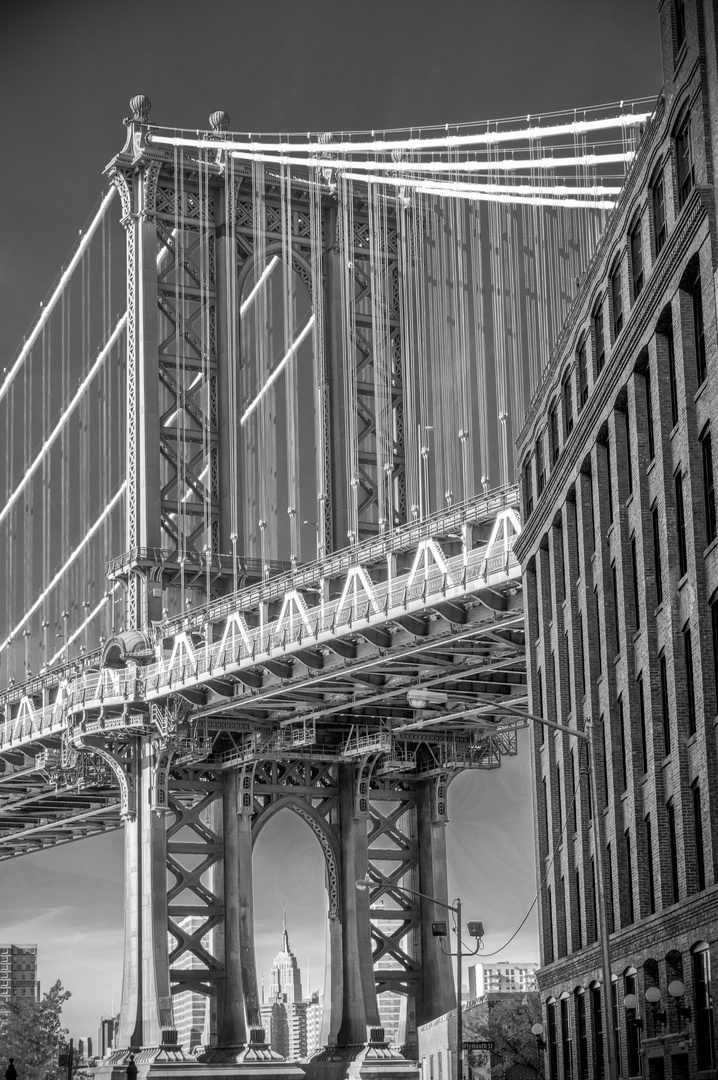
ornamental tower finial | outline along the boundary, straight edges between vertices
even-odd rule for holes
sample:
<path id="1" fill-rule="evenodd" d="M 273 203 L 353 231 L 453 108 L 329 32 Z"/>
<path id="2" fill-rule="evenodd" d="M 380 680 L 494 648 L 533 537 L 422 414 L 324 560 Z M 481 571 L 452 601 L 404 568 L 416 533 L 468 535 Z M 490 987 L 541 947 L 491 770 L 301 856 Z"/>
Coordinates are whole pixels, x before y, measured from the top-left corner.
<path id="1" fill-rule="evenodd" d="M 130 102 L 130 107 L 133 120 L 145 123 L 148 121 L 151 108 L 151 100 L 145 95 L 141 94 L 133 97 Z"/>

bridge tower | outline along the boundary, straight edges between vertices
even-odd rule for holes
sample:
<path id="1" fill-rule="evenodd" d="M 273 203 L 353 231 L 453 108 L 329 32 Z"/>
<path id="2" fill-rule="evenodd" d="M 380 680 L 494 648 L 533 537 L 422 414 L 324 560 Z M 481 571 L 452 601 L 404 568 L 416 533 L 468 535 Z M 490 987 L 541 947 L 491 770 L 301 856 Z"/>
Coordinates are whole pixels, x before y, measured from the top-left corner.
<path id="1" fill-rule="evenodd" d="M 236 167 L 214 143 L 230 123 L 224 113 L 214 113 L 204 150 L 189 153 L 153 144 L 147 97 L 133 98 L 125 148 L 109 164 L 107 174 L 119 190 L 127 239 L 127 550 L 110 568 L 126 590 L 126 628 L 104 646 L 105 666 L 140 672 L 147 659 L 162 654 L 166 603 L 181 615 L 192 589 L 212 601 L 281 569 L 278 554 L 258 550 L 265 526 L 257 520 L 240 423 L 250 404 L 241 384 L 242 298 L 273 256 L 287 258 L 310 296 L 312 311 L 317 553 L 320 557 L 383 532 L 382 505 L 397 526 L 407 519 L 407 448 L 397 249 L 403 224 L 390 212 L 369 244 L 368 209 L 358 197 L 343 215 L 334 192 L 329 144 L 321 189 L 297 175 L 286 188 L 271 172 Z M 215 721 L 206 706 L 192 741 L 180 737 L 188 711 L 207 700 L 189 688 L 142 707 L 156 734 L 130 739 L 124 760 L 109 763 L 126 787 L 126 938 L 120 1028 L 111 1068 L 124 1070 L 130 1051 L 144 1072 L 233 1070 L 279 1076 L 299 1074 L 266 1046 L 260 1018 L 253 930 L 252 848 L 265 823 L 283 807 L 298 813 L 315 832 L 324 853 L 329 902 L 323 1051 L 303 1069 L 317 1075 L 416 1075 L 416 1026 L 447 1011 L 456 1003 L 450 964 L 429 931 L 433 912 L 404 893 L 401 885 L 447 900 L 445 843 L 447 772 L 432 770 L 422 779 L 391 772 L 382 740 L 358 740 L 341 758 L 302 751 L 301 743 L 261 760 L 233 759 L 231 767 L 207 768 L 197 747 L 215 731 L 252 733 L 247 711 Z M 211 1044 L 201 1066 L 178 1049 L 171 995 L 188 989 L 208 995 L 211 1003 Z M 395 989 L 407 996 L 406 1057 L 385 1045 L 376 992 Z M 381 335 L 366 299 L 378 264 L 385 279 Z M 356 388 L 354 416 L 345 392 L 348 365 Z M 370 874 L 377 885 L 371 894 L 357 892 L 356 881 Z M 266 670 L 280 680 L 287 675 L 280 661 L 267 661 Z M 186 648 L 203 648 L 202 636 L 188 632 Z M 269 617 L 271 605 L 259 603 L 257 619 Z M 203 629 L 205 646 L 213 640 L 210 621 Z M 347 228 L 353 257 L 346 266 Z M 286 569 L 296 565 L 294 546 Z"/>

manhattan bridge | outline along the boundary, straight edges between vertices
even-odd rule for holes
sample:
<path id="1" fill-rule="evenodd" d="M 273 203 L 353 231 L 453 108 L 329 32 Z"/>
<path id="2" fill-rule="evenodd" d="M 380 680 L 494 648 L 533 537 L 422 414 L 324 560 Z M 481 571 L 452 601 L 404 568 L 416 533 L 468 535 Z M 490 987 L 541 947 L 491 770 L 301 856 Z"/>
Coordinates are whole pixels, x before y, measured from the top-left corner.
<path id="1" fill-rule="evenodd" d="M 512 550 L 520 525 L 513 441 L 620 190 L 651 112 L 642 101 L 545 117 L 387 132 L 261 135 L 232 132 L 228 115 L 216 111 L 204 133 L 162 128 L 151 122 L 148 98 L 133 98 L 125 145 L 105 169 L 105 193 L 21 349 L 5 366 L 0 387 L 0 612 L 0 858 L 6 860 L 123 827 L 125 839 L 125 945 L 118 1048 L 101 1069 L 124 1071 L 131 1050 L 143 1072 L 302 1075 L 267 1046 L 260 1015 L 254 942 L 252 848 L 271 816 L 287 808 L 307 822 L 323 850 L 328 903 L 322 1051 L 300 1067 L 309 1075 L 416 1074 L 416 1028 L 456 1005 L 450 962 L 431 933 L 434 906 L 406 889 L 447 900 L 445 833 L 448 785 L 461 769 L 495 769 L 516 750 L 527 698 L 521 572 Z M 210 998 L 211 1038 L 199 1060 L 177 1046 L 172 996 L 187 989 Z M 401 1049 L 386 1045 L 376 997 L 390 989 L 408 1000 Z"/>

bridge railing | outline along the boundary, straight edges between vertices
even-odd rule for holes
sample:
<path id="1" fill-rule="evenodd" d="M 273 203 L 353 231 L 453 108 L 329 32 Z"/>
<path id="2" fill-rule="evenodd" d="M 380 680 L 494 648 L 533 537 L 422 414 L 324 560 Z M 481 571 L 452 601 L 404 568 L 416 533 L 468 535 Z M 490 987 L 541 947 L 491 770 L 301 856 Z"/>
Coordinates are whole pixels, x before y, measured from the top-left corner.
<path id="1" fill-rule="evenodd" d="M 175 634 L 171 655 L 142 668 L 133 665 L 125 669 L 88 670 L 69 682 L 63 695 L 53 704 L 37 709 L 27 697 L 22 700 L 17 717 L 7 721 L 0 731 L 0 750 L 67 726 L 67 715 L 93 705 L 120 705 L 163 697 L 179 688 L 221 676 L 226 670 L 252 666 L 260 657 L 275 658 L 327 637 L 345 635 L 365 625 L 378 624 L 401 613 L 421 609 L 431 601 L 475 591 L 482 585 L 520 577 L 520 567 L 513 553 L 514 533 L 491 545 L 486 544 L 438 563 L 419 565 L 418 555 L 412 570 L 393 579 L 377 583 L 358 573 L 352 584 L 351 572 L 360 565 L 352 562 L 347 568 L 346 586 L 342 596 L 308 608 L 295 583 L 284 594 L 285 601 L 279 617 L 266 624 L 250 628 L 241 616 L 242 607 L 234 607 L 231 602 L 207 608 L 202 626 L 203 639 L 196 644 L 184 628 Z M 212 642 L 210 625 L 225 624 L 221 639 Z"/>
<path id="2" fill-rule="evenodd" d="M 518 486 L 512 485 L 493 489 L 483 495 L 441 510 L 418 521 L 399 526 L 381 535 L 342 549 L 321 559 L 300 565 L 288 572 L 271 577 L 268 581 L 245 587 L 230 596 L 168 619 L 162 626 L 169 636 L 182 630 L 200 628 L 205 621 L 219 621 L 231 610 L 250 610 L 281 598 L 291 589 L 305 590 L 314 587 L 323 580 L 340 577 L 356 564 L 371 565 L 386 559 L 389 555 L 409 551 L 431 537 L 459 533 L 463 526 L 481 523 L 490 523 L 503 509 L 519 507 Z"/>
<path id="3" fill-rule="evenodd" d="M 513 571 L 512 576 L 518 576 L 518 564 L 512 552 L 514 537 L 510 536 L 499 553 L 488 555 L 486 546 L 447 560 L 446 571 L 435 565 L 420 573 L 408 573 L 389 582 L 371 583 L 371 591 L 355 598 L 348 595 L 307 608 L 296 590 L 289 591 L 284 605 L 293 604 L 294 610 L 263 626 L 248 627 L 235 610 L 224 610 L 225 627 L 221 640 L 210 642 L 206 626 L 204 640 L 196 645 L 184 631 L 176 635 L 171 656 L 140 669 L 85 673 L 68 688 L 69 710 L 96 702 L 114 703 L 165 696 L 175 690 L 223 673 L 226 669 L 252 665 L 261 657 L 277 656 L 325 637 L 345 634 L 363 625 L 382 622 L 395 613 L 423 606 L 431 598 L 457 592 L 474 591 L 476 584 Z"/>

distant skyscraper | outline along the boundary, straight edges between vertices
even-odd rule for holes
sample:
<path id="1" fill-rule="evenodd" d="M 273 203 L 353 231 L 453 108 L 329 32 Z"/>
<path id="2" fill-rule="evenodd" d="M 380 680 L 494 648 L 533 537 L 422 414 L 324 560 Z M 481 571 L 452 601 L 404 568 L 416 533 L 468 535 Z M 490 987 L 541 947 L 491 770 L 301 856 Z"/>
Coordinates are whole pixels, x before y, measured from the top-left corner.
<path id="1" fill-rule="evenodd" d="M 307 1056 L 307 1003 L 302 1000 L 301 974 L 296 959 L 289 946 L 285 909 L 283 923 L 282 948 L 274 959 L 271 972 L 269 998 L 261 1003 L 261 1013 L 266 1038 L 273 1050 L 285 1057 L 293 1060 Z"/>
<path id="2" fill-rule="evenodd" d="M 538 964 L 525 962 L 502 961 L 491 965 L 479 963 L 469 967 L 469 999 L 473 1000 L 489 993 L 502 993 L 536 991 L 538 987 L 535 974 Z"/>
<path id="3" fill-rule="evenodd" d="M 39 999 L 40 987 L 37 978 L 37 944 L 0 944 L 0 1000 L 6 1000 L 10 998 L 24 998 Z"/>
<path id="4" fill-rule="evenodd" d="M 318 992 L 314 992 L 307 1001 L 306 1016 L 307 1038 L 307 1055 L 310 1056 L 318 1050 L 322 1048 L 321 1035 L 323 1012 L 323 998 Z"/>

